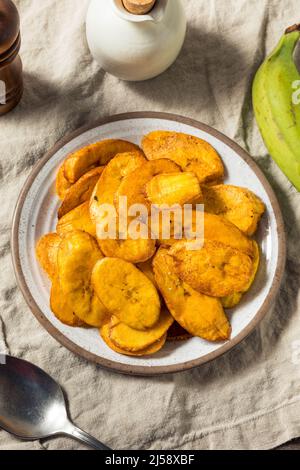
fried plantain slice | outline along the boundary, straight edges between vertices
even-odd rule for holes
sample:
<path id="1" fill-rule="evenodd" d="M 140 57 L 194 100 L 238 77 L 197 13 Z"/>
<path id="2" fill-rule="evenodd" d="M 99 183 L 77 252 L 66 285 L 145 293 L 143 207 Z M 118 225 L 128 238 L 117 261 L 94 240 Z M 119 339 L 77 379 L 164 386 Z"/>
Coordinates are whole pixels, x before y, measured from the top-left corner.
<path id="1" fill-rule="evenodd" d="M 72 231 L 76 230 L 80 230 L 89 233 L 92 237 L 96 238 L 96 227 L 95 223 L 91 220 L 89 208 L 89 202 L 87 201 L 66 214 L 59 221 L 56 228 L 58 235 L 62 236 Z"/>
<path id="2" fill-rule="evenodd" d="M 202 195 L 200 185 L 198 179 L 194 173 L 188 172 L 184 172 L 176 174 L 160 174 L 151 179 L 146 185 L 146 194 L 149 201 L 153 204 L 159 205 L 166 204 L 170 206 L 177 204 L 182 205 L 194 202 L 195 200 L 200 201 Z"/>
<path id="3" fill-rule="evenodd" d="M 255 251 L 253 241 L 248 238 L 233 224 L 223 217 L 208 213 L 203 213 L 203 226 L 199 234 L 197 235 L 198 239 L 203 239 L 204 234 L 204 240 L 209 240 L 219 242 L 225 245 L 241 251 L 252 257 L 255 255 Z M 171 246 L 178 242 L 175 238 L 176 233 L 174 231 L 174 217 L 170 219 L 171 229 L 171 239 L 160 239 L 160 243 L 167 246 Z M 196 232 L 196 211 L 193 211 L 191 221 L 192 230 L 195 235 Z M 187 233 L 185 233 L 182 229 L 183 239 Z"/>
<path id="4" fill-rule="evenodd" d="M 103 171 L 104 167 L 98 167 L 91 170 L 85 174 L 74 184 L 70 188 L 67 192 L 60 208 L 59 207 L 58 216 L 59 219 L 72 210 L 85 202 L 90 200 L 91 196 L 96 185 Z"/>
<path id="5" fill-rule="evenodd" d="M 62 292 L 58 278 L 55 278 L 52 285 L 50 297 L 50 306 L 52 311 L 59 321 L 69 326 L 75 327 L 79 327 L 85 325 L 75 314 L 71 305 L 66 297 Z"/>
<path id="6" fill-rule="evenodd" d="M 118 318 L 113 316 L 110 323 L 110 339 L 116 346 L 126 351 L 135 352 L 143 350 L 149 347 L 161 339 L 165 335 L 172 324 L 173 324 L 174 320 L 170 313 L 166 309 L 162 309 L 159 319 L 155 325 L 147 330 L 143 331 L 139 331 L 128 326 L 124 323 L 120 322 Z"/>
<path id="7" fill-rule="evenodd" d="M 244 253 L 218 242 L 206 240 L 202 249 L 196 250 L 189 250 L 186 241 L 179 242 L 170 248 L 170 254 L 174 259 L 176 271 L 179 277 L 193 288 L 198 291 L 209 296 L 222 298 L 235 292 L 241 293 L 246 291 L 253 273 L 253 261 L 251 257 Z"/>
<path id="8" fill-rule="evenodd" d="M 92 279 L 93 286 L 97 295 L 109 312 L 117 317 L 123 322 L 132 328 L 139 330 L 145 330 L 154 326 L 159 319 L 160 311 L 160 301 L 159 296 L 155 288 L 148 278 L 132 264 L 116 258 L 105 258 L 97 263 L 93 270 Z"/>
<path id="9" fill-rule="evenodd" d="M 98 239 L 99 247 L 100 245 L 101 250 L 106 257 L 110 257 L 119 258 L 125 261 L 135 264 L 144 262 L 152 258 L 156 250 L 156 241 L 151 239 L 142 239 L 142 238 L 135 240 L 129 238 L 125 240 L 116 240 L 110 239 L 102 240 Z"/>
<path id="10" fill-rule="evenodd" d="M 100 333 L 102 338 L 109 348 L 118 353 L 123 355 L 139 357 L 147 356 L 152 355 L 156 353 L 163 348 L 165 344 L 167 336 L 166 334 L 161 338 L 157 341 L 145 349 L 133 352 L 127 351 L 120 348 L 114 344 L 110 337 L 110 324 L 108 323 L 100 329 Z"/>
<path id="11" fill-rule="evenodd" d="M 183 171 L 190 171 L 196 174 L 201 184 L 206 183 L 221 182 L 224 176 L 224 168 L 221 159 L 213 147 L 207 142 L 194 136 L 181 133 L 166 131 L 155 131 L 145 136 L 142 142 L 142 147 L 146 156 L 150 160 L 155 160 L 165 158 L 173 161 L 180 166 Z"/>
<path id="12" fill-rule="evenodd" d="M 58 252 L 58 273 L 61 290 L 67 301 L 72 307 L 74 314 L 79 317 L 82 321 L 91 326 L 100 327 L 106 322 L 109 316 L 107 311 L 95 293 L 91 281 L 91 277 L 93 269 L 96 263 L 103 258 L 103 256 L 95 240 L 87 233 L 80 231 L 74 231 L 66 234 L 62 240 Z"/>
<path id="13" fill-rule="evenodd" d="M 114 197 L 116 192 L 125 176 L 126 176 L 146 162 L 145 158 L 141 152 L 127 152 L 116 156 L 109 162 L 102 175 L 96 187 L 91 199 L 90 206 L 91 217 L 99 227 L 104 224 L 103 219 L 106 215 L 101 209 L 101 205 L 106 204 L 114 205 Z M 155 241 L 150 239 L 139 239 L 135 240 L 128 238 L 124 240 L 119 238 L 117 233 L 117 239 L 110 238 L 106 239 L 102 239 L 99 234 L 98 241 L 99 245 L 103 253 L 108 257 L 113 257 L 120 258 L 126 261 L 134 263 L 141 262 L 146 260 L 153 256 L 155 249 Z"/>
<path id="14" fill-rule="evenodd" d="M 230 339 L 231 327 L 222 307 L 220 300 L 215 298 L 204 295 L 191 288 L 188 284 L 179 279 L 175 271 L 174 261 L 165 248 L 160 248 L 154 259 L 153 266 L 157 284 L 169 310 L 176 321 L 187 331 L 193 336 L 197 336 L 212 342 Z"/>
<path id="15" fill-rule="evenodd" d="M 151 281 L 154 286 L 158 289 L 155 278 L 152 264 L 154 259 L 153 257 L 151 258 L 145 262 L 139 263 L 137 264 L 137 268 Z"/>
<path id="16" fill-rule="evenodd" d="M 56 179 L 56 192 L 59 198 L 62 200 L 64 199 L 69 189 L 71 188 L 72 184 L 67 179 L 65 175 L 64 164 L 64 162 L 59 169 Z"/>
<path id="17" fill-rule="evenodd" d="M 221 301 L 223 308 L 227 309 L 231 309 L 238 305 L 241 302 L 243 295 L 242 293 L 234 292 L 234 293 L 222 298 L 221 297 Z"/>
<path id="18" fill-rule="evenodd" d="M 139 147 L 133 143 L 122 140 L 108 139 L 110 140 L 104 140 L 87 146 L 69 155 L 64 164 L 64 172 L 65 176 L 70 183 L 74 183 L 89 170 L 96 166 L 106 165 L 115 155 L 125 152 L 129 152 L 140 151 Z"/>
<path id="19" fill-rule="evenodd" d="M 55 233 L 51 233 L 42 237 L 38 242 L 36 248 L 36 255 L 41 266 L 45 272 L 46 272 L 50 279 L 54 279 L 57 274 L 57 255 L 59 246 L 61 242 L 61 239 L 59 235 Z"/>
<path id="20" fill-rule="evenodd" d="M 98 207 L 104 204 L 109 204 L 113 205 L 115 194 L 124 178 L 147 162 L 141 151 L 136 152 L 127 152 L 116 155 L 106 166 L 96 186 L 90 202 L 90 210 L 92 219 L 97 223 L 102 216 L 103 212 Z"/>
<path id="21" fill-rule="evenodd" d="M 204 213 L 204 236 L 205 240 L 209 240 L 221 243 L 232 248 L 240 251 L 248 255 L 253 258 L 255 255 L 255 249 L 253 241 L 248 238 L 233 224 L 227 220 L 223 217 L 208 213 Z"/>
<path id="22" fill-rule="evenodd" d="M 244 233 L 249 236 L 252 236 L 256 231 L 260 220 L 265 211 L 265 206 L 261 200 L 251 191 L 247 189 L 230 185 L 219 185 L 215 186 L 202 186 L 205 209 L 206 212 L 221 215 L 239 228 Z"/>
<path id="23" fill-rule="evenodd" d="M 253 265 L 253 269 L 251 278 L 248 285 L 247 284 L 246 292 L 250 289 L 256 277 L 259 266 L 260 260 L 260 254 L 259 247 L 256 241 L 253 241 L 254 250 Z M 233 308 L 239 304 L 242 299 L 244 293 L 240 293 L 236 292 L 234 293 L 221 299 L 222 304 L 224 308 L 230 309 Z"/>
<path id="24" fill-rule="evenodd" d="M 115 196 L 115 204 L 118 210 L 119 206 L 118 202 L 120 196 L 126 196 L 128 208 L 135 204 L 141 204 L 149 208 L 150 204 L 146 197 L 146 184 L 154 177 L 160 174 L 175 173 L 181 172 L 180 167 L 170 160 L 162 159 L 150 162 L 147 162 L 124 178 Z"/>

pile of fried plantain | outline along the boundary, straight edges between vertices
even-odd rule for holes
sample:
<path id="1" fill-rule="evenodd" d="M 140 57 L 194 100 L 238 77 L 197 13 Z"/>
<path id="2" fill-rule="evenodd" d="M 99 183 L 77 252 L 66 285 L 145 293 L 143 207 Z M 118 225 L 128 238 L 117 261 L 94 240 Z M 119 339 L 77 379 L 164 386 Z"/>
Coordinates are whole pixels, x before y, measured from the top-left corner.
<path id="1" fill-rule="evenodd" d="M 69 155 L 59 169 L 56 181 L 56 192 L 61 201 L 56 232 L 43 236 L 37 243 L 36 252 L 38 260 L 52 282 L 50 301 L 51 309 L 58 320 L 71 327 L 96 327 L 107 346 L 117 353 L 136 357 L 151 355 L 162 349 L 167 340 L 186 340 L 194 335 L 211 342 L 229 340 L 231 333 L 231 326 L 224 309 L 235 307 L 254 282 L 260 260 L 259 247 L 252 237 L 266 208 L 260 199 L 248 189 L 223 184 L 224 168 L 221 158 L 210 144 L 194 136 L 168 131 L 154 131 L 143 138 L 142 149 L 130 142 L 112 139 L 94 143 Z M 103 204 L 114 207 L 118 223 L 120 216 L 120 196 L 126 196 L 128 207 L 134 204 L 143 204 L 149 216 L 154 205 L 183 206 L 189 203 L 193 208 L 191 230 L 196 231 L 197 204 L 204 204 L 202 245 L 189 250 L 190 240 L 178 236 L 178 228 L 182 234 L 185 227 L 176 225 L 171 212 L 167 223 L 170 227 L 169 238 L 164 237 L 160 225 L 155 238 L 147 225 L 147 237 L 134 238 L 129 236 L 130 214 L 125 236 L 105 237 L 101 236 L 108 226 Z M 147 222 L 140 220 L 141 232 Z"/>

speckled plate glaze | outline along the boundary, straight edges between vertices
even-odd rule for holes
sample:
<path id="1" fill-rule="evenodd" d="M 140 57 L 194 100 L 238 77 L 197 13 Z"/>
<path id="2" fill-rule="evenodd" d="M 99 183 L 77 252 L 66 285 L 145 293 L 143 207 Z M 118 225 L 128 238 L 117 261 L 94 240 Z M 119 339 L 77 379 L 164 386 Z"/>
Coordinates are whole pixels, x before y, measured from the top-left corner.
<path id="1" fill-rule="evenodd" d="M 283 222 L 279 206 L 272 189 L 262 173 L 248 154 L 232 141 L 212 128 L 190 119 L 175 115 L 147 112 L 120 115 L 101 120 L 91 127 L 81 129 L 60 142 L 38 162 L 27 181 L 19 198 L 14 216 L 12 238 L 13 260 L 17 281 L 29 306 L 34 314 L 50 334 L 71 351 L 102 366 L 122 373 L 140 375 L 155 375 L 183 371 L 201 365 L 218 357 L 231 349 L 249 335 L 263 318 L 272 305 L 280 286 L 285 264 L 285 238 Z M 227 169 L 226 183 L 247 187 L 255 192 L 266 204 L 267 210 L 256 236 L 262 251 L 262 259 L 256 281 L 239 306 L 228 312 L 233 329 L 231 341 L 215 344 L 196 338 L 181 342 L 168 342 L 160 353 L 144 358 L 125 357 L 114 352 L 105 345 L 96 329 L 70 328 L 60 323 L 52 313 L 49 307 L 50 283 L 39 266 L 35 256 L 35 244 L 42 235 L 55 230 L 59 201 L 55 194 L 55 177 L 58 168 L 68 154 L 86 145 L 102 139 L 113 138 L 121 138 L 140 144 L 142 136 L 151 131 L 160 129 L 184 132 L 205 139 L 214 146 L 221 156 Z"/>

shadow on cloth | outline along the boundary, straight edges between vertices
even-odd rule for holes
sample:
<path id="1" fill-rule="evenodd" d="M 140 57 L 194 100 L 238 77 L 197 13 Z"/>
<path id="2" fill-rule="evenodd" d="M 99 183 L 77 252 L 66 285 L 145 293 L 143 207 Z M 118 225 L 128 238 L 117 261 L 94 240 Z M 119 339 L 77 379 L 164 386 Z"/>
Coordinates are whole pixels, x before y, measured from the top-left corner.
<path id="1" fill-rule="evenodd" d="M 91 104 L 91 100 L 85 98 L 95 96 L 95 106 L 99 106 L 98 97 L 95 93 L 95 89 L 100 91 L 105 74 L 105 71 L 99 68 L 90 80 L 85 80 L 81 83 L 72 86 L 68 81 L 61 84 L 53 82 L 38 75 L 24 71 L 24 92 L 23 97 L 19 105 L 16 109 L 18 113 L 18 119 L 22 120 L 22 115 L 28 119 L 28 114 L 33 121 L 36 115 L 41 113 L 48 105 L 55 108 L 55 112 L 58 116 L 67 115 L 66 108 L 68 109 L 72 119 L 66 119 L 66 128 L 61 129 L 61 137 L 70 132 L 94 120 L 95 109 Z M 68 128 L 68 121 L 71 125 L 71 129 Z"/>
<path id="2" fill-rule="evenodd" d="M 126 85 L 132 90 L 151 101 L 157 102 L 166 108 L 177 103 L 186 114 L 190 114 L 193 109 L 199 107 L 209 109 L 216 104 L 212 98 L 216 89 L 218 94 L 227 93 L 228 81 L 233 89 L 243 76 L 243 71 L 246 67 L 245 59 L 236 45 L 229 42 L 227 38 L 210 32 L 202 31 L 190 26 L 188 29 L 186 39 L 182 50 L 176 62 L 163 74 L 149 81 L 139 82 L 130 82 Z"/>

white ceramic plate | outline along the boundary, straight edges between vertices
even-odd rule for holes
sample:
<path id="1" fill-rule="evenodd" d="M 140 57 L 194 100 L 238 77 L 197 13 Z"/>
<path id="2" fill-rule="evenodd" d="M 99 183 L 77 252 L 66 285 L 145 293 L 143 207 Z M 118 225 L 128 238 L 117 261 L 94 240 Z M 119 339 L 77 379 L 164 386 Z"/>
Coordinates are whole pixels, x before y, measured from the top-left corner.
<path id="1" fill-rule="evenodd" d="M 105 119 L 89 128 L 81 129 L 55 146 L 34 168 L 20 196 L 14 216 L 12 240 L 14 266 L 18 283 L 32 311 L 52 336 L 72 351 L 105 367 L 128 374 L 151 375 L 182 371 L 205 363 L 223 354 L 244 339 L 258 324 L 272 305 L 279 288 L 285 264 L 285 238 L 282 218 L 276 198 L 268 182 L 249 155 L 233 142 L 218 132 L 198 122 L 178 116 L 159 113 L 133 113 Z M 229 312 L 232 329 L 232 337 L 230 341 L 216 344 L 195 338 L 182 342 L 168 342 L 162 351 L 150 357 L 140 358 L 129 357 L 117 354 L 107 347 L 100 337 L 96 329 L 71 328 L 60 323 L 52 313 L 49 307 L 50 282 L 41 269 L 35 257 L 35 244 L 41 236 L 55 230 L 59 201 L 55 194 L 55 179 L 58 168 L 69 153 L 98 140 L 110 138 L 125 139 L 140 145 L 142 136 L 152 131 L 160 129 L 184 132 L 201 138 L 211 143 L 221 156 L 227 171 L 225 183 L 247 187 L 262 199 L 267 208 L 256 237 L 262 252 L 262 258 L 256 281 L 239 306 Z"/>

